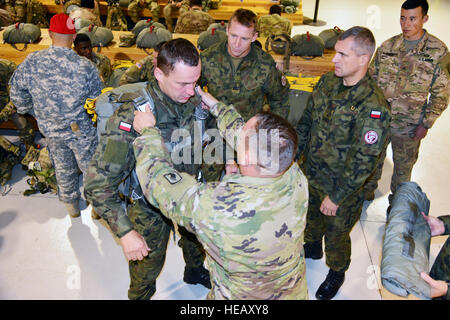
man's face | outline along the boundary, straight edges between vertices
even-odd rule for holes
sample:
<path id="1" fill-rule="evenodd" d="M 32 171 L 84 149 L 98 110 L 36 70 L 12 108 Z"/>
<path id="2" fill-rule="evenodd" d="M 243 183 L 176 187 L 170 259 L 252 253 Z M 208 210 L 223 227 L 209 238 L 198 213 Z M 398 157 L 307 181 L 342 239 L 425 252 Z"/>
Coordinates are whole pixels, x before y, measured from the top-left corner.
<path id="1" fill-rule="evenodd" d="M 186 103 L 195 93 L 194 89 L 201 73 L 201 64 L 199 60 L 198 66 L 191 66 L 187 65 L 182 62 L 178 62 L 174 65 L 174 69 L 167 75 L 162 72 L 162 70 L 156 67 L 154 74 L 162 91 L 174 101 L 181 103 Z"/>
<path id="2" fill-rule="evenodd" d="M 428 15 L 423 16 L 422 7 L 418 7 L 413 9 L 401 9 L 401 13 L 400 22 L 401 27 L 404 38 L 411 41 L 420 39 L 423 33 L 423 27 L 424 23 L 428 21 Z"/>
<path id="3" fill-rule="evenodd" d="M 228 42 L 228 53 L 233 57 L 239 58 L 240 57 L 244 57 L 250 52 L 251 43 L 255 41 L 257 37 L 257 33 L 255 31 L 255 26 L 249 28 L 241 24 L 234 19 L 229 22 L 227 30 Z"/>
<path id="4" fill-rule="evenodd" d="M 335 65 L 335 76 L 344 78 L 344 84 L 347 79 L 351 79 L 360 71 L 361 67 L 361 57 L 354 51 L 352 47 L 353 43 L 353 37 L 349 37 L 344 40 L 340 40 L 336 42 L 335 49 L 336 53 L 332 61 Z"/>
<path id="5" fill-rule="evenodd" d="M 83 56 L 89 59 L 90 60 L 92 60 L 92 47 L 91 42 L 81 42 L 77 44 L 74 48 L 78 55 Z"/>

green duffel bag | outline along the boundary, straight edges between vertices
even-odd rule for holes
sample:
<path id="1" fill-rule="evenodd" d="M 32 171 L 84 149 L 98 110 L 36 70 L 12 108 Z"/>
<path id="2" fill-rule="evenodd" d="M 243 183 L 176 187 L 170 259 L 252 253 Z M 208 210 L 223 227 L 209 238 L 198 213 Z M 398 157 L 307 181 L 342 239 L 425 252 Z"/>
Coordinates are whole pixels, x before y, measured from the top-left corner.
<path id="1" fill-rule="evenodd" d="M 91 43 L 93 47 L 102 47 L 106 46 L 112 41 L 114 37 L 112 31 L 109 29 L 102 27 L 95 26 L 91 24 L 87 27 L 82 28 L 78 33 L 83 33 L 89 36 Z"/>
<path id="2" fill-rule="evenodd" d="M 150 27 L 153 26 L 160 28 L 166 29 L 166 27 L 162 24 L 161 23 L 152 21 L 151 17 L 150 19 L 138 21 L 131 31 L 136 37 L 137 37 L 142 30 Z"/>
<path id="3" fill-rule="evenodd" d="M 215 44 L 226 40 L 227 36 L 225 32 L 223 31 L 212 28 L 211 30 L 208 30 L 201 32 L 197 40 L 197 46 L 199 50 L 204 50 Z"/>
<path id="4" fill-rule="evenodd" d="M 35 25 L 28 23 L 17 23 L 6 27 L 3 33 L 3 42 L 11 44 L 15 48 L 20 51 L 22 51 L 26 49 L 28 43 L 34 43 L 38 41 L 41 36 L 41 32 L 40 28 Z M 17 43 L 24 43 L 25 45 L 23 49 L 19 49 L 14 45 Z"/>
<path id="5" fill-rule="evenodd" d="M 339 36 L 345 31 L 341 29 L 340 28 L 336 26 L 332 29 L 323 30 L 323 31 L 319 33 L 319 37 L 324 41 L 325 48 L 328 49 L 334 49 L 334 47 L 337 41 Z"/>
<path id="6" fill-rule="evenodd" d="M 171 40 L 172 38 L 172 33 L 165 29 L 153 26 L 142 30 L 137 37 L 136 42 L 136 48 L 155 48 L 159 43 Z"/>
<path id="7" fill-rule="evenodd" d="M 325 45 L 323 40 L 319 36 L 313 35 L 308 32 L 306 34 L 296 35 L 292 37 L 293 44 L 292 45 L 292 55 L 306 57 L 311 57 L 322 56 L 324 51 Z"/>

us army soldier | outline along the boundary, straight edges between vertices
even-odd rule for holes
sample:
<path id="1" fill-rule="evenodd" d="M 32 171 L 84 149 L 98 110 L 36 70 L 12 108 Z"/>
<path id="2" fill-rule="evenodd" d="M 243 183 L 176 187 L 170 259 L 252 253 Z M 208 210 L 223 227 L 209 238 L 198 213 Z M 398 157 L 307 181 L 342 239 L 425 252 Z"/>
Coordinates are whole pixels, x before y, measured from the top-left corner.
<path id="1" fill-rule="evenodd" d="M 151 11 L 153 21 L 157 22 L 159 21 L 160 13 L 160 7 L 157 1 L 158 0 L 132 0 L 128 6 L 128 14 L 133 22 L 136 23 L 139 21 L 142 15 L 142 11 L 146 8 Z"/>
<path id="2" fill-rule="evenodd" d="M 167 244 L 172 226 L 161 214 L 157 207 L 145 201 L 138 185 L 133 187 L 130 195 L 136 194 L 125 211 L 121 204 L 118 186 L 134 171 L 136 161 L 132 149 L 132 143 L 137 135 L 132 125 L 136 107 L 132 101 L 139 98 L 130 93 L 108 121 L 105 132 L 101 136 L 99 145 L 90 165 L 84 186 L 86 198 L 90 201 L 96 212 L 104 218 L 119 239 L 125 255 L 129 262 L 129 269 L 131 282 L 128 294 L 129 299 L 150 299 L 156 290 L 156 280 L 164 264 Z M 157 123 L 169 148 L 174 148 L 171 138 L 173 132 L 178 129 L 185 129 L 193 136 L 196 124 L 195 110 L 202 100 L 194 94 L 193 88 L 200 75 L 201 68 L 197 49 L 188 40 L 180 38 L 169 41 L 163 45 L 158 56 L 154 77 L 148 79 L 147 92 L 152 97 Z M 203 248 L 194 235 L 180 227 L 180 244 L 186 264 L 183 281 L 193 284 L 198 283 L 206 287 L 211 287 L 208 271 L 203 266 L 205 256 Z M 200 164 L 182 162 L 177 166 L 179 170 L 195 177 L 200 174 Z M 208 128 L 214 125 L 213 118 L 204 125 Z"/>
<path id="3" fill-rule="evenodd" d="M 204 31 L 206 31 L 211 24 L 216 22 L 208 13 L 202 11 L 202 0 L 190 0 L 190 6 L 188 11 L 180 15 L 177 21 L 175 28 L 175 33 L 191 34 L 199 34 Z"/>
<path id="4" fill-rule="evenodd" d="M 47 49 L 30 53 L 24 61 L 17 68 L 10 81 L 11 88 L 10 92 L 11 100 L 17 108 L 18 113 L 24 114 L 30 111 L 34 111 L 39 128 L 45 137 L 50 156 L 55 169 L 59 200 L 64 203 L 70 215 L 74 217 L 80 216 L 79 202 L 80 198 L 79 183 L 79 169 L 85 174 L 89 162 L 97 145 L 97 136 L 96 131 L 83 107 L 86 99 L 96 97 L 101 93 L 102 84 L 96 67 L 91 61 L 79 56 L 72 48 L 72 43 L 76 32 L 72 20 L 65 14 L 58 14 L 53 16 L 50 22 L 49 34 L 53 45 Z"/>
<path id="5" fill-rule="evenodd" d="M 402 33 L 387 40 L 379 47 L 371 64 L 370 71 L 377 84 L 382 90 L 392 109 L 391 136 L 391 143 L 393 155 L 394 168 L 390 188 L 389 202 L 391 202 L 397 186 L 400 182 L 410 181 L 413 167 L 418 158 L 420 143 L 437 119 L 448 106 L 450 94 L 449 85 L 449 75 L 440 63 L 449 53 L 447 46 L 440 40 L 423 29 L 423 25 L 428 21 L 428 3 L 424 0 L 404 1 L 401 10 L 400 22 Z M 368 200 L 373 199 L 373 192 L 377 186 L 377 180 L 381 177 L 382 163 L 379 167 L 366 191 Z"/>
<path id="6" fill-rule="evenodd" d="M 207 261 L 212 280 L 212 288 L 207 297 L 211 299 L 308 299 L 302 242 L 306 216 L 308 195 L 306 178 L 294 160 L 297 138 L 295 130 L 286 120 L 272 113 L 258 113 L 245 123 L 233 106 L 227 106 L 199 90 L 205 103 L 211 108 L 211 112 L 217 119 L 220 133 L 237 152 L 240 172 L 227 175 L 219 182 L 201 184 L 187 174 L 177 171 L 171 163 L 171 155 L 164 149 L 160 131 L 155 126 L 155 120 L 150 112 L 137 112 L 133 125 L 143 135 L 135 140 L 134 147 L 137 163 L 137 173 L 146 197 L 153 205 L 158 206 L 163 214 L 195 233 L 207 252 Z M 266 154 L 269 148 L 253 139 L 264 131 L 272 147 Z M 271 160 L 263 160 L 262 153 Z M 247 138 L 255 143 L 246 144 Z M 271 161 L 276 153 L 278 160 Z"/>
<path id="7" fill-rule="evenodd" d="M 325 237 L 326 262 L 330 269 L 328 275 L 315 294 L 318 299 L 327 300 L 335 296 L 345 279 L 345 273 L 350 264 L 351 250 L 350 232 L 360 216 L 364 199 L 363 185 L 376 168 L 380 155 L 387 147 L 390 118 L 390 108 L 381 91 L 366 71 L 375 48 L 375 40 L 370 30 L 362 27 L 353 27 L 341 34 L 335 46 L 336 54 L 333 59 L 336 71 L 323 75 L 315 87 L 309 99 L 304 113 L 297 126 L 297 131 L 299 138 L 299 155 L 305 157 L 302 165 L 309 182 L 309 202 L 308 215 L 305 233 L 305 258 L 321 259 L 322 255 L 322 238 Z"/>
<path id="8" fill-rule="evenodd" d="M 170 32 L 173 32 L 173 27 L 174 21 L 173 23 L 172 13 L 178 12 L 179 17 L 184 13 L 188 11 L 189 9 L 189 0 L 169 0 L 167 4 L 164 8 L 163 10 L 167 28 Z"/>
<path id="9" fill-rule="evenodd" d="M 278 5 L 272 5 L 269 11 L 269 15 L 263 16 L 259 18 L 258 17 L 257 28 L 260 37 L 267 37 L 273 34 L 285 33 L 291 35 L 292 26 L 292 22 L 288 19 L 281 16 L 281 7 Z"/>

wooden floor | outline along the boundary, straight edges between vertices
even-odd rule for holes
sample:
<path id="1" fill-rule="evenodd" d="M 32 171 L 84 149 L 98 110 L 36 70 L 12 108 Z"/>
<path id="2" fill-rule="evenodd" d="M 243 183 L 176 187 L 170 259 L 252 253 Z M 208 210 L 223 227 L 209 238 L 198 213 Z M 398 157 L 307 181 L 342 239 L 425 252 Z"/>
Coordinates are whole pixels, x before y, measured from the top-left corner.
<path id="1" fill-rule="evenodd" d="M 218 9 L 212 9 L 207 12 L 216 20 L 223 20 L 227 21 L 235 10 L 239 8 L 245 8 L 253 11 L 258 17 L 268 15 L 270 6 L 274 4 L 279 4 L 279 1 L 263 0 L 254 0 L 250 1 L 240 0 L 222 0 L 222 6 Z M 300 2 L 297 12 L 292 14 L 283 13 L 282 16 L 287 18 L 292 21 L 294 25 L 301 25 L 303 21 L 302 2 Z M 62 12 L 62 4 L 59 5 L 55 4 L 54 0 L 40 0 L 46 7 L 49 13 L 53 14 Z M 102 16 L 107 14 L 107 1 L 100 1 L 100 10 Z M 163 16 L 162 12 L 165 5 L 167 5 L 167 0 L 159 0 L 161 16 Z M 143 12 L 143 17 L 152 17 L 151 12 L 146 9 Z M 126 14 L 127 12 L 127 8 L 121 8 Z M 177 16 L 177 12 L 172 15 L 175 19 Z"/>

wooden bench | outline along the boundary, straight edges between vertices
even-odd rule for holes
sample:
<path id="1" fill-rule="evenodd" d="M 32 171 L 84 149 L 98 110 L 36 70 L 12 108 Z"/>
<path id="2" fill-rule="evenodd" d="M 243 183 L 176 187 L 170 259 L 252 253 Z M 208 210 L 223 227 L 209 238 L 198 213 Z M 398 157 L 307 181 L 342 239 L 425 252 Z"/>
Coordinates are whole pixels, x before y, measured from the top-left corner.
<path id="1" fill-rule="evenodd" d="M 325 50 L 324 55 L 310 60 L 305 59 L 301 57 L 295 56 L 290 56 L 290 72 L 296 74 L 300 73 L 304 75 L 319 76 L 327 72 L 334 70 L 334 65 L 331 61 L 334 55 L 334 50 Z M 114 38 L 110 46 L 101 48 L 101 53 L 109 57 L 112 63 L 116 59 L 121 59 L 137 61 L 149 55 L 143 50 L 134 46 L 130 47 L 118 47 L 120 35 L 129 32 L 117 31 L 113 31 Z M 38 43 L 32 44 L 28 44 L 27 49 L 23 51 L 19 51 L 8 44 L 0 43 L 0 58 L 7 59 L 19 64 L 23 61 L 30 52 L 46 49 L 51 45 L 51 40 L 48 34 L 48 29 L 41 29 L 41 39 Z M 198 35 L 184 34 L 173 34 L 173 38 L 185 38 L 197 45 Z M 270 51 L 269 52 L 277 63 L 283 63 L 283 56 Z M 9 129 L 15 129 L 14 124 L 10 121 L 0 124 L 0 128 Z M 266 38 L 258 38 L 264 48 Z M 0 39 L 3 39 L 3 31 L 0 31 Z M 36 123 L 33 118 L 33 123 L 36 127 Z M 23 45 L 19 44 L 18 47 L 22 48 Z"/>
<path id="2" fill-rule="evenodd" d="M 245 8 L 254 11 L 258 17 L 268 14 L 270 6 L 274 4 L 279 4 L 279 1 L 263 0 L 242 1 L 238 0 L 223 0 L 222 5 L 219 9 L 212 9 L 207 12 L 214 18 L 212 19 L 219 21 L 223 20 L 228 21 L 234 11 L 239 8 Z M 292 14 L 283 13 L 282 16 L 287 18 L 292 21 L 294 25 L 301 25 L 303 22 L 302 2 L 300 2 L 297 12 Z M 54 0 L 40 0 L 46 7 L 49 13 L 52 14 L 61 13 L 63 8 L 62 4 L 59 5 L 55 4 Z M 107 14 L 107 1 L 100 1 L 100 14 L 106 16 Z M 168 1 L 164 0 L 159 0 L 160 8 L 160 17 L 163 18 L 163 8 L 167 5 Z M 143 17 L 150 17 L 152 16 L 150 11 L 144 8 L 143 13 Z M 177 19 L 178 13 L 176 11 L 172 16 Z M 127 14 L 127 8 L 122 8 L 125 14 Z"/>

